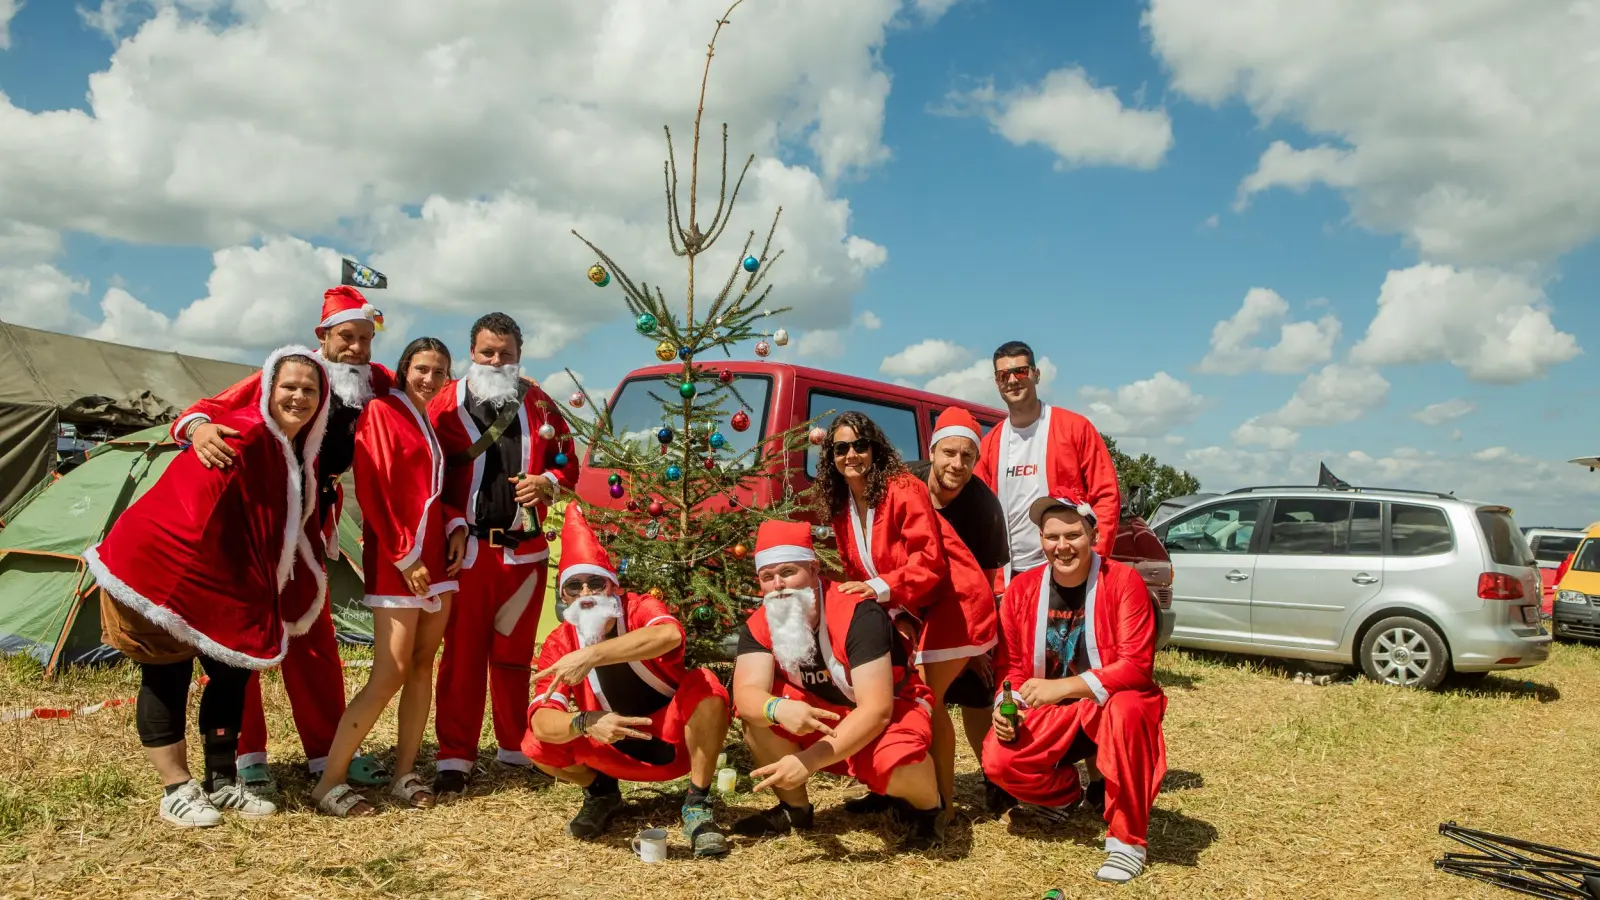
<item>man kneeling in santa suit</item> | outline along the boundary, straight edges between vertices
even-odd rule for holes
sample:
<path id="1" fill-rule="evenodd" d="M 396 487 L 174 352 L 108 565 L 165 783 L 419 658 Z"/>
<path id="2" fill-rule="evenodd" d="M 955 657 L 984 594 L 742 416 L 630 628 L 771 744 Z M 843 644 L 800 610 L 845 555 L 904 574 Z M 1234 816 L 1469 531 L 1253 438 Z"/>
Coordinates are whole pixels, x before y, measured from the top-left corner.
<path id="1" fill-rule="evenodd" d="M 934 767 L 928 754 L 932 737 L 929 691 L 909 664 L 908 653 L 883 606 L 869 596 L 845 593 L 821 580 L 808 525 L 768 520 L 759 528 L 754 563 L 764 600 L 741 629 L 733 685 L 736 708 L 745 726 L 744 736 L 759 767 L 751 773 L 757 791 L 771 787 L 780 802 L 774 808 L 739 821 L 733 828 L 740 835 L 780 834 L 812 825 L 813 809 L 805 788 L 810 775 L 821 770 L 850 775 L 865 784 L 872 793 L 892 797 L 910 828 L 905 847 L 922 850 L 940 843 L 940 802 Z"/>
<path id="2" fill-rule="evenodd" d="M 584 788 L 584 804 L 568 826 L 569 834 L 584 840 L 598 838 L 624 803 L 617 781 L 664 782 L 690 775 L 682 811 L 683 831 L 697 856 L 720 856 L 728 851 L 727 839 L 714 822 L 709 793 L 730 720 L 727 690 L 707 669 L 686 670 L 683 660 L 685 631 L 663 602 L 653 596 L 619 592 L 616 572 L 577 504 L 567 508 L 561 539 L 562 552 L 557 581 L 566 606 L 563 623 L 546 638 L 538 663 L 539 690 L 529 709 L 529 729 L 520 749 L 545 773 Z"/>
<path id="3" fill-rule="evenodd" d="M 998 692 L 992 730 L 984 745 L 982 765 L 989 779 L 1018 800 L 1058 816 L 1084 796 L 1076 764 L 1093 755 L 1104 784 L 1091 783 L 1092 793 L 1104 792 L 1107 859 L 1096 874 L 1099 880 L 1122 883 L 1136 877 L 1144 868 L 1150 812 L 1167 765 L 1162 725 L 1167 700 L 1152 675 L 1157 620 L 1148 590 L 1136 569 L 1095 554 L 1096 522 L 1094 510 L 1080 500 L 1043 497 L 1033 503 L 1029 517 L 1038 527 L 1047 564 L 1012 577 L 1000 610 L 1001 634 L 994 665 L 996 681 L 1012 683 L 1020 717 L 1015 725 L 1001 714 Z"/>

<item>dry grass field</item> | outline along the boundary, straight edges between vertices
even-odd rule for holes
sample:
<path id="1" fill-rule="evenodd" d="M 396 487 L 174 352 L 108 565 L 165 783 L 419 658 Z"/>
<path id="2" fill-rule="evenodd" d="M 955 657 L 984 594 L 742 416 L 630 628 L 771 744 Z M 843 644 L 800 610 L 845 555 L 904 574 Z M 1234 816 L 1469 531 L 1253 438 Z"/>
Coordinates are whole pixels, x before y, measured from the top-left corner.
<path id="1" fill-rule="evenodd" d="M 875 898 L 947 897 L 1022 900 L 1059 886 L 1070 896 L 1223 898 L 1510 897 L 1506 892 L 1435 872 L 1431 861 L 1450 847 L 1435 831 L 1442 820 L 1592 851 L 1600 847 L 1600 808 L 1592 775 L 1600 733 L 1600 649 L 1562 645 L 1544 667 L 1437 694 L 1407 692 L 1358 681 L 1319 687 L 1297 684 L 1281 666 L 1169 650 L 1158 657 L 1158 674 L 1171 698 L 1166 730 L 1171 770 L 1153 816 L 1151 869 L 1134 884 L 1117 890 L 1092 881 L 1099 854 L 1100 823 L 1081 810 L 1069 824 L 1049 828 L 971 816 L 981 797 L 973 759 L 962 759 L 961 809 L 945 850 L 929 855 L 896 855 L 885 823 L 829 809 L 853 788 L 830 778 L 813 794 L 822 810 L 816 832 L 763 843 L 740 842 L 723 861 L 694 861 L 674 831 L 673 860 L 655 867 L 634 862 L 626 840 L 642 826 L 674 826 L 678 791 L 626 785 L 631 805 L 606 842 L 585 846 L 566 837 L 562 826 L 579 802 L 575 788 L 541 786 L 486 761 L 467 799 L 426 812 L 382 804 L 380 816 L 360 822 L 317 817 L 305 804 L 309 786 L 277 678 L 267 686 L 276 770 L 284 786 L 286 813 L 268 821 L 184 832 L 168 828 L 155 814 L 159 789 L 136 740 L 131 706 L 66 720 L 29 720 L 0 725 L 0 897 L 416 897 Z M 0 708 L 80 705 L 135 693 L 136 673 L 128 667 L 76 672 L 46 684 L 30 662 L 0 663 Z M 742 792 L 727 799 L 726 821 L 771 802 Z M 392 739 L 393 719 L 382 722 L 370 746 L 382 749 Z M 347 688 L 355 689 L 367 670 L 350 668 Z M 746 763 L 734 729 L 731 758 Z"/>

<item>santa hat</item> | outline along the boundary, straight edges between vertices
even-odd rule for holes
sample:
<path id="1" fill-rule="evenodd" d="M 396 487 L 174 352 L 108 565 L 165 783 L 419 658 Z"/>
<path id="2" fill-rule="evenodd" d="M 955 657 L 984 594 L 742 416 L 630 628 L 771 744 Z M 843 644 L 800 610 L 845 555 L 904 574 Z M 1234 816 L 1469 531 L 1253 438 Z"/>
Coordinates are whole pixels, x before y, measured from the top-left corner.
<path id="1" fill-rule="evenodd" d="M 810 562 L 816 560 L 810 526 L 805 523 L 776 520 L 767 520 L 758 528 L 754 561 L 755 568 L 759 570 L 768 566 L 784 563 Z"/>
<path id="2" fill-rule="evenodd" d="M 618 578 L 607 552 L 602 546 L 579 506 L 570 503 L 564 513 L 564 520 L 561 536 L 561 556 L 557 584 L 558 589 L 573 577 L 587 575 L 599 575 L 609 580 L 614 584 L 618 583 Z"/>
<path id="3" fill-rule="evenodd" d="M 1088 503 L 1077 497 L 1068 495 L 1061 497 L 1040 497 L 1031 504 L 1029 511 L 1030 518 L 1034 525 L 1042 528 L 1043 517 L 1060 509 L 1074 512 L 1087 521 L 1091 527 L 1097 527 L 1097 515 Z"/>
<path id="4" fill-rule="evenodd" d="M 965 437 L 981 447 L 981 427 L 975 417 L 964 408 L 953 406 L 947 408 L 938 416 L 929 446 L 930 451 L 943 439 L 951 437 Z"/>
<path id="5" fill-rule="evenodd" d="M 381 312 L 373 307 L 356 288 L 346 285 L 341 285 L 325 291 L 322 318 L 317 327 L 321 329 L 331 328 L 342 323 L 357 320 L 364 320 L 373 324 L 376 329 L 382 329 L 383 317 Z"/>

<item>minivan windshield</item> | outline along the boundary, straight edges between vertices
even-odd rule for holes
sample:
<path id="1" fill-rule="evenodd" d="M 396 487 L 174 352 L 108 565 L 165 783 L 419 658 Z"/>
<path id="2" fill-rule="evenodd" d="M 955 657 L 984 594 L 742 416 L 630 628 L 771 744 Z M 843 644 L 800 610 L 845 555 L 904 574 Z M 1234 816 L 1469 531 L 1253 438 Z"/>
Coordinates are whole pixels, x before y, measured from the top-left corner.
<path id="1" fill-rule="evenodd" d="M 1535 565 L 1534 558 L 1521 531 L 1517 528 L 1509 512 L 1494 508 L 1479 508 L 1476 513 L 1490 549 L 1491 558 L 1496 565 L 1530 567 Z"/>
<path id="2" fill-rule="evenodd" d="M 1590 538 L 1585 540 L 1576 553 L 1569 571 L 1592 572 L 1600 572 L 1600 539 Z"/>
<path id="3" fill-rule="evenodd" d="M 674 408 L 678 402 L 674 391 L 660 377 L 638 377 L 624 382 L 610 407 L 613 433 L 619 441 L 636 443 L 646 452 L 658 446 L 657 432 L 666 424 L 678 429 L 682 419 L 675 415 L 669 418 L 660 401 L 672 396 Z M 735 431 L 728 420 L 742 407 L 731 391 L 723 391 L 725 398 L 716 428 L 727 440 L 720 458 L 733 459 L 751 449 L 764 434 L 767 426 L 766 413 L 772 383 L 770 377 L 762 375 L 736 375 L 731 386 L 748 405 L 751 427 L 742 432 Z M 618 462 L 603 457 L 603 451 L 597 447 L 589 464 L 601 467 L 615 466 Z M 709 391 L 715 384 L 702 384 L 702 390 Z"/>

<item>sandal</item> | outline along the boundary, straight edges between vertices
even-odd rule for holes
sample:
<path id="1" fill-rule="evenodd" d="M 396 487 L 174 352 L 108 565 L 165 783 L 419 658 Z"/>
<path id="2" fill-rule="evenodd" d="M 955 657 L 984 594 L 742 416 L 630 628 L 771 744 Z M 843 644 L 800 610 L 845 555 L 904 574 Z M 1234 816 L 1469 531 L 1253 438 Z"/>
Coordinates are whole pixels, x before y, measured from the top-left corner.
<path id="1" fill-rule="evenodd" d="M 394 782 L 390 791 L 393 796 L 407 803 L 414 808 L 423 809 L 433 808 L 436 803 L 436 796 L 431 789 L 414 771 L 404 775 Z"/>
<path id="2" fill-rule="evenodd" d="M 386 785 L 391 781 L 391 776 L 387 769 L 371 755 L 362 755 L 354 758 L 348 768 L 347 777 L 350 782 L 366 787 L 373 787 Z"/>
<path id="3" fill-rule="evenodd" d="M 347 784 L 341 784 L 333 788 L 320 800 L 316 802 L 316 808 L 320 813 L 341 818 L 374 816 L 377 810 L 365 801 L 363 797 Z"/>

